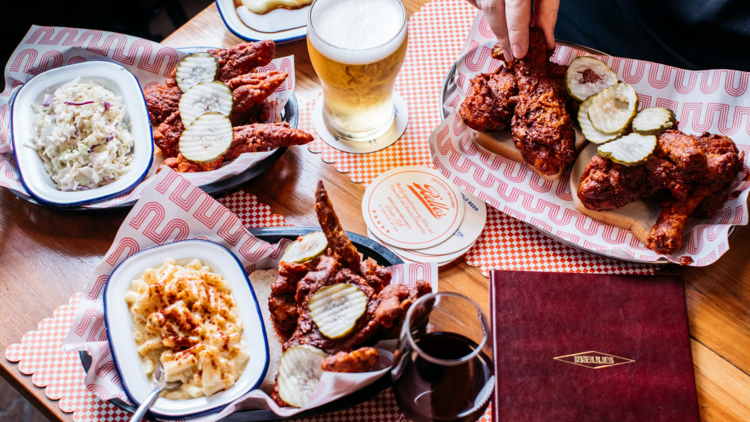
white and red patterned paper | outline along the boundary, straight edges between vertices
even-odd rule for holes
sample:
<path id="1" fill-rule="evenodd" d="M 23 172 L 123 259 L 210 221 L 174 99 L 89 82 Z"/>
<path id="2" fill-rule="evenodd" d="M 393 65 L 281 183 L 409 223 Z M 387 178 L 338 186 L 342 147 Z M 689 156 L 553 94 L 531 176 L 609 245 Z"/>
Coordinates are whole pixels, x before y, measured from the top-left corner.
<path id="1" fill-rule="evenodd" d="M 16 92 L 31 78 L 48 70 L 87 61 L 107 61 L 123 66 L 137 77 L 142 88 L 149 85 L 163 83 L 186 53 L 146 40 L 131 36 L 103 31 L 57 27 L 42 27 L 34 25 L 29 31 L 9 59 L 5 72 L 5 89 L 0 95 L 0 185 L 28 195 L 17 172 L 10 133 L 11 102 Z M 244 154 L 218 170 L 208 172 L 185 174 L 185 178 L 198 185 L 202 185 L 225 179 L 245 171 L 271 155 L 273 151 Z M 293 56 L 275 59 L 261 70 L 283 70 L 289 74 L 287 80 L 268 100 L 274 104 L 270 120 L 278 120 L 286 103 L 293 93 L 295 84 L 294 61 Z M 117 197 L 86 206 L 94 208 L 104 208 L 131 201 L 143 195 L 162 159 L 158 156 L 146 179 L 133 190 Z"/>
<path id="2" fill-rule="evenodd" d="M 460 53 L 477 11 L 464 0 L 436 0 L 424 5 L 421 10 L 411 16 L 409 24 L 409 44 L 404 64 L 394 87 L 408 103 L 410 118 L 409 125 L 401 140 L 386 149 L 370 154 L 354 154 L 338 151 L 319 139 L 308 145 L 310 152 L 320 153 L 323 161 L 333 163 L 338 172 L 347 173 L 350 179 L 366 186 L 380 174 L 397 166 L 417 165 L 434 166 L 428 143 L 429 135 L 441 121 L 441 86 L 446 75 Z M 487 225 L 479 241 L 466 255 L 466 262 L 473 266 L 479 266 L 486 277 L 492 269 L 521 269 L 549 271 L 644 274 L 652 274 L 655 267 L 610 259 L 579 251 L 547 237 L 525 223 L 510 218 L 505 214 L 489 209 Z M 311 119 L 314 103 L 308 103 L 300 109 L 300 129 L 316 134 Z M 514 249 L 518 245 L 527 245 L 529 253 L 524 253 Z M 492 225 L 491 221 L 499 221 L 504 223 Z"/>
<path id="3" fill-rule="evenodd" d="M 660 255 L 648 249 L 637 240 L 630 231 L 600 223 L 575 210 L 568 173 L 555 182 L 543 180 L 526 166 L 485 150 L 474 142 L 474 133 L 464 123 L 455 110 L 465 96 L 470 80 L 477 74 L 492 71 L 501 64 L 489 55 L 496 41 L 481 11 L 476 17 L 459 56 L 455 79 L 458 88 L 443 106 L 453 111 L 447 119 L 435 128 L 429 140 L 434 163 L 447 178 L 504 213 L 551 233 L 586 250 L 609 256 L 652 262 L 680 262 L 681 256 L 691 257 L 693 266 L 706 266 L 718 260 L 729 248 L 728 235 L 732 225 L 746 225 L 748 221 L 747 201 L 750 185 L 742 172 L 730 188 L 734 195 L 714 217 L 704 220 L 691 219 L 685 234 L 686 241 L 683 249 L 670 256 Z M 750 149 L 750 98 L 746 94 L 750 73 L 724 70 L 688 71 L 654 63 L 609 56 L 594 56 L 608 64 L 621 80 L 633 85 L 639 95 L 640 107 L 661 106 L 674 110 L 680 122 L 679 129 L 687 133 L 698 134 L 708 131 L 731 137 L 747 160 Z M 558 46 L 552 58 L 554 62 L 565 65 L 578 56 L 590 54 L 565 46 Z"/>
<path id="4" fill-rule="evenodd" d="M 251 235 L 236 215 L 179 174 L 168 168 L 158 174 L 123 222 L 112 245 L 100 264 L 95 270 L 82 294 L 73 324 L 68 332 L 62 348 L 66 352 L 85 350 L 92 358 L 91 367 L 85 377 L 86 388 L 103 400 L 116 398 L 127 401 L 110 349 L 104 319 L 103 293 L 110 274 L 121 262 L 138 252 L 151 247 L 187 239 L 201 239 L 216 242 L 230 250 L 238 258 L 248 274 L 256 269 L 277 268 L 281 253 L 291 241 L 286 238 L 274 246 Z M 378 378 L 386 368 L 381 373 L 355 374 L 325 373 L 320 385 L 322 393 L 316 396 L 310 405 L 319 406 L 364 387 Z M 416 263 L 392 266 L 392 282 L 414 286 L 418 280 L 426 280 L 438 291 L 437 265 Z M 240 403 L 245 405 L 252 401 L 252 408 L 270 408 L 279 415 L 290 416 L 306 409 L 280 409 L 263 391 L 255 390 L 237 400 L 220 413 L 196 419 L 202 421 L 213 421 L 233 413 Z"/>
<path id="5" fill-rule="evenodd" d="M 108 402 L 100 400 L 84 383 L 84 371 L 77 352 L 62 352 L 62 343 L 66 333 L 72 325 L 81 299 L 81 292 L 70 298 L 69 304 L 61 306 L 54 312 L 54 317 L 39 322 L 38 330 L 27 333 L 20 344 L 11 345 L 4 354 L 9 361 L 18 363 L 19 370 L 26 375 L 33 375 L 32 382 L 37 386 L 45 389 L 46 396 L 52 400 L 59 400 L 58 404 L 63 412 L 72 413 L 74 422 L 124 422 L 130 420 L 131 414 L 120 409 Z M 324 422 L 328 421 L 357 422 L 362 420 L 395 422 L 405 420 L 397 406 L 392 391 L 388 389 L 369 401 L 338 412 L 297 420 L 301 422 Z M 479 421 L 484 422 L 491 422 L 491 408 Z"/>

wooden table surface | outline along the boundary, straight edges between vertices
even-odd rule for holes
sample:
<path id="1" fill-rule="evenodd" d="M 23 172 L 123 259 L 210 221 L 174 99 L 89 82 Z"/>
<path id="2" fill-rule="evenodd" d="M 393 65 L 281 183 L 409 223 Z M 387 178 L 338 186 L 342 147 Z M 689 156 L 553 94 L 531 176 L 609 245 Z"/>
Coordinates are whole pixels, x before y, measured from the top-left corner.
<path id="1" fill-rule="evenodd" d="M 0 190 L 0 349 L 21 341 L 23 334 L 35 329 L 42 319 L 52 317 L 54 309 L 68 302 L 70 296 L 83 289 L 90 275 L 110 246 L 127 212 L 104 212 L 93 215 L 83 215 L 45 209 L 17 198 L 5 188 Z M 704 421 L 750 421 L 750 259 L 750 227 L 738 227 L 730 239 L 731 249 L 716 263 L 704 268 L 684 268 L 673 265 L 666 266 L 658 273 L 682 275 L 684 279 L 696 383 L 701 416 Z M 303 147 L 292 147 L 260 178 L 243 187 L 286 218 L 287 223 L 300 226 L 318 225 L 312 208 L 314 188 L 319 178 L 325 181 L 343 225 L 348 230 L 366 235 L 366 227 L 362 218 L 360 203 L 365 190 Z M 175 47 L 206 45 L 227 47 L 242 42 L 225 28 L 215 5 L 211 5 L 162 43 Z M 472 297 L 487 309 L 488 305 L 488 279 L 461 260 L 440 270 L 440 289 L 447 291 L 460 291 Z M 56 402 L 52 401 L 10 362 L 0 358 L 0 374 L 10 382 L 51 420 L 73 421 L 72 415 L 61 412 Z M 277 56 L 294 55 L 297 81 L 296 94 L 301 104 L 311 100 L 319 89 L 319 81 L 310 63 L 305 40 L 277 47 Z M 404 0 L 409 14 L 418 11 L 424 0 Z"/>

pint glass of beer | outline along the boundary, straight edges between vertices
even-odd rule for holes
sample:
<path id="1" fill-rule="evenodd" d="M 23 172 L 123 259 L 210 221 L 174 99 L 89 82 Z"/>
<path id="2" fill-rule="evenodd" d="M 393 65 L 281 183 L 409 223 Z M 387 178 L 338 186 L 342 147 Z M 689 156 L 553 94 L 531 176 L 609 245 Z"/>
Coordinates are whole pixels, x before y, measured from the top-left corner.
<path id="1" fill-rule="evenodd" d="M 395 111 L 392 95 L 396 77 L 403 63 L 407 46 L 407 19 L 404 7 L 400 0 L 315 0 L 310 9 L 308 23 L 308 48 L 312 64 L 321 81 L 324 96 L 323 117 L 328 129 L 333 135 L 352 141 L 369 141 L 387 132 L 394 121 Z"/>

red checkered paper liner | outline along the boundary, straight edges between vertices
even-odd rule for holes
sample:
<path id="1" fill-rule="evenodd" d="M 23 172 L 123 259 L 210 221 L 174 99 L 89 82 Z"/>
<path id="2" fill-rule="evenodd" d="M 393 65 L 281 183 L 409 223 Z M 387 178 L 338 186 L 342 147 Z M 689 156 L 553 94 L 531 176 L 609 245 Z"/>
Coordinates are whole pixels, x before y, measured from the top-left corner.
<path id="1" fill-rule="evenodd" d="M 467 36 L 458 63 L 455 78 L 458 89 L 445 102 L 446 108 L 453 111 L 446 120 L 437 126 L 430 137 L 430 146 L 434 163 L 447 178 L 504 213 L 551 233 L 586 250 L 614 257 L 634 258 L 643 261 L 681 263 L 681 257 L 690 257 L 692 266 L 706 266 L 718 260 L 729 248 L 728 235 L 733 225 L 746 225 L 748 221 L 747 201 L 750 185 L 742 172 L 729 189 L 734 194 L 712 218 L 703 220 L 692 219 L 685 231 L 686 242 L 681 250 L 669 256 L 660 255 L 641 244 L 632 232 L 601 223 L 576 211 L 570 185 L 570 173 L 555 181 L 545 181 L 526 166 L 485 150 L 474 142 L 474 132 L 466 126 L 455 110 L 464 97 L 470 81 L 475 75 L 495 70 L 501 63 L 491 57 L 491 49 L 497 42 L 482 13 L 478 13 Z M 621 80 L 631 84 L 639 95 L 640 107 L 661 106 L 674 110 L 680 123 L 679 129 L 697 135 L 709 131 L 731 137 L 747 161 L 750 150 L 750 98 L 746 94 L 750 73 L 724 70 L 688 71 L 654 63 L 609 56 L 594 56 L 608 64 Z M 558 46 L 552 58 L 554 62 L 566 65 L 575 57 L 591 54 L 565 46 Z"/>
<path id="2" fill-rule="evenodd" d="M 409 24 L 409 44 L 404 64 L 396 81 L 395 88 L 407 102 L 409 110 L 409 126 L 400 140 L 386 149 L 368 154 L 355 154 L 338 151 L 318 138 L 307 147 L 312 153 L 320 153 L 325 162 L 332 163 L 339 172 L 347 173 L 351 180 L 366 186 L 380 174 L 394 167 L 410 165 L 422 165 L 434 167 L 427 139 L 440 122 L 441 86 L 448 71 L 458 57 L 477 11 L 464 0 L 436 0 L 423 6 L 421 11 L 412 15 Z M 518 269 L 556 271 L 643 274 L 653 274 L 653 267 L 604 258 L 566 246 L 543 235 L 527 225 L 490 208 L 486 226 L 476 245 L 465 255 L 468 265 L 479 266 L 486 277 L 491 269 Z M 314 102 L 301 107 L 300 128 L 315 135 L 312 117 Z M 518 245 L 527 245 L 529 252 L 524 254 L 512 248 Z"/>
<path id="3" fill-rule="evenodd" d="M 152 85 L 164 83 L 182 58 L 188 54 L 166 46 L 132 36 L 104 31 L 57 27 L 44 27 L 33 25 L 10 58 L 5 71 L 5 89 L 0 95 L 0 185 L 28 195 L 19 177 L 10 133 L 11 101 L 18 90 L 33 77 L 48 70 L 88 61 L 107 61 L 123 66 L 137 77 L 142 88 Z M 274 153 L 274 150 L 255 153 L 246 153 L 219 169 L 210 172 L 188 173 L 183 176 L 194 184 L 203 185 L 225 179 L 245 171 Z M 293 92 L 295 84 L 294 56 L 275 59 L 259 71 L 282 70 L 288 73 L 288 79 L 268 99 L 273 104 L 270 120 L 279 120 L 283 109 Z M 134 189 L 115 198 L 85 206 L 95 208 L 104 208 L 138 199 L 144 194 L 162 160 L 162 156 L 157 156 L 146 179 Z"/>

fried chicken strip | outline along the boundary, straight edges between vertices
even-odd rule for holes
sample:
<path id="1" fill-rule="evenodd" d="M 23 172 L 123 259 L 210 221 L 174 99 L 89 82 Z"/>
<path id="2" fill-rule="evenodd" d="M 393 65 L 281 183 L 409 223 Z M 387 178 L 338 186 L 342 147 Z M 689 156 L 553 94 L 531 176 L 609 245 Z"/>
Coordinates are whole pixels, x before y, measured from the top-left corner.
<path id="1" fill-rule="evenodd" d="M 248 118 L 254 116 L 254 107 L 262 103 L 280 86 L 284 83 L 288 76 L 286 72 L 275 70 L 270 72 L 258 73 L 249 73 L 230 80 L 227 85 L 232 91 L 234 106 L 229 116 L 232 126 L 239 126 L 247 123 Z"/>
<path id="2" fill-rule="evenodd" d="M 275 148 L 306 144 L 313 141 L 313 136 L 308 133 L 290 126 L 287 122 L 281 123 L 263 123 L 234 127 L 233 130 L 233 142 L 228 152 L 224 155 L 225 160 L 231 160 L 238 157 L 243 153 L 248 152 L 253 152 L 268 151 Z"/>
<path id="3" fill-rule="evenodd" d="M 167 158 L 179 156 L 179 139 L 185 129 L 181 119 L 179 110 L 173 113 L 161 123 L 153 133 L 153 139 L 155 144 Z"/>
<path id="4" fill-rule="evenodd" d="M 313 140 L 313 136 L 301 130 L 290 127 L 288 123 L 255 124 L 237 127 L 233 127 L 233 141 L 227 153 L 215 161 L 208 163 L 194 163 L 187 160 L 179 154 L 179 139 L 184 129 L 178 111 L 175 116 L 170 116 L 170 119 L 158 127 L 154 136 L 157 146 L 168 154 L 178 154 L 168 159 L 160 166 L 159 171 L 164 166 L 168 166 L 180 172 L 194 172 L 214 170 L 221 167 L 222 163 L 239 157 L 242 153 L 266 151 L 280 147 L 305 144 Z"/>
<path id="5" fill-rule="evenodd" d="M 348 353 L 344 352 L 340 352 L 325 359 L 321 366 L 324 371 L 343 373 L 358 373 L 371 371 L 377 363 L 379 355 L 376 349 L 369 347 L 364 347 Z"/>
<path id="6" fill-rule="evenodd" d="M 341 257 L 345 266 L 351 270 L 359 273 L 361 269 L 360 264 L 361 259 L 357 250 L 350 240 L 341 226 L 337 216 L 334 211 L 332 204 L 322 181 L 319 180 L 316 191 L 316 199 L 315 210 L 317 214 L 319 222 L 328 242 L 329 247 L 339 256 Z"/>
<path id="7" fill-rule="evenodd" d="M 218 49 L 208 50 L 208 53 L 214 56 L 218 60 L 219 66 L 219 80 L 226 83 L 232 79 L 254 71 L 257 67 L 264 66 L 270 63 L 275 53 L 275 43 L 269 39 L 252 43 L 244 43 L 236 45 L 226 49 Z"/>
<path id="8" fill-rule="evenodd" d="M 143 92 L 149 114 L 153 125 L 157 125 L 163 122 L 176 112 L 178 111 L 182 92 L 178 86 L 174 78 L 169 78 L 164 85 L 148 85 Z"/>

